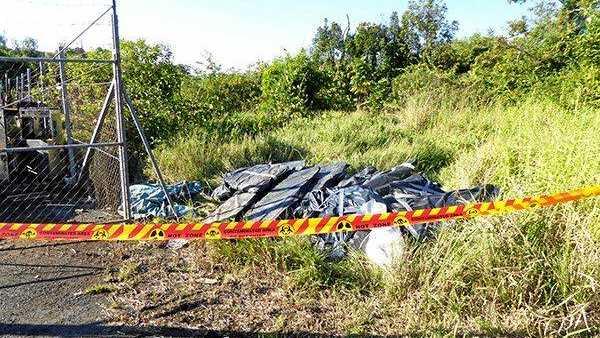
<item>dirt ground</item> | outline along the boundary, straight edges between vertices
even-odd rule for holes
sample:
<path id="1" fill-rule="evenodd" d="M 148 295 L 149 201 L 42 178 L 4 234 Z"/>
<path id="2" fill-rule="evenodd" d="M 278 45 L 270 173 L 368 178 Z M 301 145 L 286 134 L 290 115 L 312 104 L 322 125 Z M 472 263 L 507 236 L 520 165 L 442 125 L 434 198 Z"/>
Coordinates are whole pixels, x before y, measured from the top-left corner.
<path id="1" fill-rule="evenodd" d="M 119 271 L 111 271 L 108 279 L 112 285 L 116 285 L 116 290 L 110 294 L 110 304 L 106 311 L 112 314 L 113 324 L 142 326 L 154 334 L 171 334 L 167 329 L 187 330 L 196 335 L 213 334 L 232 337 L 262 335 L 315 337 L 319 336 L 346 335 L 353 332 L 353 327 L 359 319 L 351 307 L 368 308 L 360 301 L 357 305 L 355 296 L 346 299 L 328 288 L 317 290 L 306 288 L 291 287 L 284 272 L 268 260 L 258 264 L 233 264 L 213 249 L 213 243 L 198 241 L 176 250 L 165 248 L 164 244 L 142 243 L 130 249 Z"/>
<path id="2" fill-rule="evenodd" d="M 75 336 L 93 333 L 95 327 L 108 320 L 104 310 L 105 296 L 86 294 L 85 289 L 103 276 L 107 267 L 118 258 L 113 244 L 86 242 L 73 242 L 69 243 L 47 242 L 0 241 L 0 298 L 2 302 L 0 309 L 0 334 L 25 336 L 40 335 L 54 336 L 59 335 Z"/>
<path id="3" fill-rule="evenodd" d="M 161 327 L 120 324 L 114 324 L 114 316 L 106 310 L 110 305 L 110 297 L 105 294 L 93 294 L 88 290 L 95 285 L 101 285 L 110 273 L 116 269 L 128 256 L 127 252 L 137 244 L 98 242 L 52 242 L 0 241 L 0 336 L 65 336 L 69 337 L 90 336 L 104 337 L 109 336 L 142 336 L 149 335 L 172 336 L 209 335 L 214 333 L 206 330 L 198 331 L 165 326 Z"/>
<path id="4" fill-rule="evenodd" d="M 0 241 L 0 336 L 119 337 L 157 336 L 174 337 L 201 336 L 249 336 L 261 332 L 273 332 L 296 312 L 293 307 L 286 309 L 287 293 L 277 288 L 277 276 L 257 276 L 251 271 L 232 278 L 215 264 L 202 263 L 203 245 L 196 244 L 177 250 L 166 248 L 164 243 L 55 242 Z M 300 323 L 309 318 L 296 318 Z M 108 288 L 95 295 L 93 290 L 102 290 Z M 239 311 L 248 314 L 241 316 Z"/>

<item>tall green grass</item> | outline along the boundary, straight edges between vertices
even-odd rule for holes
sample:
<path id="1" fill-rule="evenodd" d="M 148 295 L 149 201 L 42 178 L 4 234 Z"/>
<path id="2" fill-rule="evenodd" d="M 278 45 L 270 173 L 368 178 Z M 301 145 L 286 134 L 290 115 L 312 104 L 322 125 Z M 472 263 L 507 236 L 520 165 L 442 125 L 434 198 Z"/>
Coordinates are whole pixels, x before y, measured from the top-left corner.
<path id="1" fill-rule="evenodd" d="M 292 241 L 250 241 L 217 244 L 215 250 L 234 266 L 261 264 L 273 266 L 290 278 L 291 288 L 323 288 L 342 289 L 340 303 L 362 315 L 343 323 L 349 332 L 370 333 L 434 333 L 537 334 L 597 333 L 600 328 L 600 200 L 596 198 L 545 209 L 492 218 L 442 224 L 434 239 L 423 243 L 410 243 L 403 260 L 383 275 L 359 264 L 365 257 L 354 257 L 347 263 L 334 267 L 304 242 Z M 532 97 L 518 104 L 479 104 L 457 96 L 435 101 L 422 95 L 411 98 L 401 107 L 389 107 L 382 113 L 352 112 L 326 112 L 316 117 L 295 119 L 283 128 L 265 132 L 254 138 L 214 139 L 201 133 L 184 136 L 157 152 L 160 163 L 170 179 L 200 179 L 215 184 L 220 173 L 239 166 L 262 162 L 303 158 L 312 163 L 344 160 L 355 169 L 371 164 L 384 170 L 408 159 L 417 160 L 417 167 L 450 189 L 485 183 L 495 184 L 501 188 L 503 197 L 516 197 L 533 194 L 551 193 L 600 183 L 600 110 L 586 107 L 567 109 L 551 101 Z M 243 260 L 249 253 L 260 258 L 262 262 Z M 345 282 L 336 285 L 335 278 Z"/>

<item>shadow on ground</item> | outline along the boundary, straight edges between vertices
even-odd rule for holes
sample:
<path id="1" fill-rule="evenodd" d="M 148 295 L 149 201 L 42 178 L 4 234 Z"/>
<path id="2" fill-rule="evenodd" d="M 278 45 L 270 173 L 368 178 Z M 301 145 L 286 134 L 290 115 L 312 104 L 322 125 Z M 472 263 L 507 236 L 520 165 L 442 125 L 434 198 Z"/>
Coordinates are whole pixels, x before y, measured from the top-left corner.
<path id="1" fill-rule="evenodd" d="M 259 336 L 264 337 L 275 336 L 325 337 L 327 336 L 306 332 L 272 333 L 263 333 L 218 331 L 201 329 L 191 329 L 175 327 L 155 326 L 145 326 L 141 327 L 127 326 L 116 326 L 106 325 L 102 323 L 95 323 L 79 325 L 45 325 L 23 324 L 4 324 L 0 323 L 0 335 L 36 336 L 77 337 L 83 336 L 92 337 L 108 337 L 106 336 L 121 337 L 156 336 L 179 337 L 201 336 L 206 337 L 250 337 Z"/>
<path id="2" fill-rule="evenodd" d="M 124 325 L 116 326 L 108 325 L 102 322 L 79 325 L 45 325 L 23 324 L 6 324 L 0 323 L 0 335 L 12 335 L 28 337 L 39 336 L 72 337 L 138 337 L 142 336 L 175 337 L 281 337 L 332 337 L 332 335 L 317 334 L 309 332 L 252 332 L 230 331 L 221 331 L 205 329 L 193 329 L 177 327 L 161 326 L 128 326 Z M 521 337 L 526 335 L 526 332 L 521 331 L 519 332 L 506 332 L 498 333 L 497 337 Z M 422 337 L 423 333 L 412 333 L 414 334 L 402 335 L 404 337 Z M 457 332 L 450 332 L 446 330 L 440 330 L 440 335 L 453 335 Z M 471 332 L 458 335 L 478 336 L 483 334 L 482 333 Z M 377 335 L 358 335 L 354 334 L 350 336 L 361 337 L 385 337 Z"/>

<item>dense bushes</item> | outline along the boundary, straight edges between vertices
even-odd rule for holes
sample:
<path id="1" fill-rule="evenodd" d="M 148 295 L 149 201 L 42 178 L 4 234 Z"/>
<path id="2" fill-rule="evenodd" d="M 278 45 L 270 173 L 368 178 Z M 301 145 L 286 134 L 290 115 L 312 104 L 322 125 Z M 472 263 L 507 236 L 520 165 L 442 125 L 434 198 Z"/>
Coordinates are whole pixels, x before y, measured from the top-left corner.
<path id="1" fill-rule="evenodd" d="M 388 23 L 360 23 L 354 31 L 335 22 L 326 21 L 317 31 L 311 48 L 294 55 L 287 55 L 244 72 L 223 72 L 216 66 L 209 72 L 190 74 L 184 69 L 173 65 L 169 50 L 162 46 L 151 46 L 139 41 L 124 44 L 124 66 L 128 88 L 141 110 L 147 112 L 143 117 L 148 132 L 156 142 L 166 142 L 178 133 L 200 128 L 208 132 L 238 137 L 257 135 L 265 130 L 285 124 L 293 116 L 306 116 L 310 111 L 367 109 L 373 111 L 401 106 L 412 96 L 421 93 L 443 93 L 456 90 L 479 101 L 510 100 L 514 102 L 531 93 L 545 96 L 567 106 L 598 102 L 598 68 L 600 64 L 600 18 L 597 1 L 573 1 L 558 10 L 537 10 L 537 21 L 515 20 L 507 36 L 484 35 L 478 34 L 462 39 L 452 39 L 457 25 L 446 18 L 446 7 L 439 1 L 411 2 L 408 10 L 402 14 L 392 13 Z M 436 101 L 442 97 L 430 97 Z"/>
<path id="2" fill-rule="evenodd" d="M 227 73 L 217 72 L 205 74 L 201 74 L 197 76 L 186 76 L 182 84 L 182 98 L 190 109 L 196 112 L 197 116 L 192 117 L 195 122 L 202 122 L 228 114 L 245 111 L 253 110 L 258 103 L 261 93 L 261 77 L 259 72 L 253 71 L 243 73 Z"/>
<path id="3" fill-rule="evenodd" d="M 567 108 L 600 104 L 600 22 L 597 1 L 571 1 L 562 8 L 542 11 L 538 8 L 536 21 L 515 20 L 507 36 L 484 35 L 478 34 L 462 39 L 452 39 L 457 25 L 446 18 L 446 8 L 440 1 L 411 2 L 408 10 L 400 15 L 393 13 L 387 24 L 360 23 L 354 32 L 334 22 L 326 21 L 317 31 L 311 48 L 294 55 L 287 55 L 247 72 L 213 72 L 208 74 L 182 75 L 180 94 L 180 105 L 171 102 L 171 111 L 186 107 L 180 113 L 181 122 L 171 118 L 182 134 L 198 128 L 220 139 L 242 139 L 259 136 L 273 129 L 285 126 L 294 118 L 326 110 L 348 111 L 357 108 L 374 112 L 389 111 L 402 111 L 403 107 L 425 100 L 440 108 L 449 104 L 465 107 L 470 104 L 501 102 L 517 102 L 528 96 L 541 96 Z M 421 129 L 431 121 L 431 112 L 424 112 L 412 125 Z M 171 139 L 176 133 L 162 129 L 161 142 Z M 570 16 L 573 11 L 579 13 L 577 17 Z"/>
<path id="4" fill-rule="evenodd" d="M 142 40 L 130 42 L 123 42 L 122 47 L 123 69 L 125 85 L 140 114 L 150 141 L 154 143 L 166 139 L 171 135 L 181 130 L 181 126 L 187 123 L 187 112 L 183 108 L 180 98 L 181 83 L 186 74 L 183 68 L 173 63 L 171 51 L 165 45 L 151 45 Z"/>
<path id="5" fill-rule="evenodd" d="M 207 71 L 194 73 L 187 67 L 175 65 L 169 48 L 141 41 L 125 41 L 122 45 L 124 78 L 127 90 L 139 111 L 147 134 L 153 144 L 168 144 L 173 138 L 197 129 L 224 139 L 254 137 L 271 129 L 283 126 L 296 117 L 307 116 L 326 110 L 352 111 L 357 108 L 374 112 L 398 109 L 416 96 L 425 95 L 435 102 L 451 91 L 454 96 L 469 97 L 478 102 L 509 101 L 515 102 L 529 95 L 541 95 L 566 107 L 600 103 L 600 11 L 596 0 L 565 0 L 562 7 L 537 6 L 535 20 L 518 19 L 510 23 L 510 30 L 506 36 L 477 34 L 463 39 L 453 39 L 457 24 L 448 19 L 446 6 L 439 0 L 411 1 L 405 13 L 392 13 L 387 23 L 359 23 L 355 30 L 327 20 L 317 30 L 311 47 L 294 55 L 286 55 L 246 71 L 223 71 L 215 65 Z M 68 69 L 69 78 L 76 78 L 79 85 L 73 99 L 77 111 L 91 123 L 103 97 L 102 87 L 92 85 L 110 80 L 110 67 L 92 68 L 84 64 L 75 64 Z M 4 55 L 38 54 L 30 41 L 11 49 L 0 43 L 0 53 Z M 81 57 L 110 58 L 110 52 L 106 50 L 85 51 L 79 49 L 68 51 Z"/>
<path id="6" fill-rule="evenodd" d="M 417 95 L 421 92 L 427 93 L 429 95 L 433 94 L 437 92 L 442 96 L 447 95 L 450 91 L 458 86 L 458 77 L 451 71 L 444 71 L 422 64 L 409 67 L 401 74 L 393 79 L 392 100 L 396 105 L 404 105 L 408 99 Z M 439 96 L 434 99 L 442 99 Z"/>
<path id="7" fill-rule="evenodd" d="M 574 44 L 574 53 L 582 63 L 600 65 L 600 11 L 592 11 L 587 19 L 586 32 L 578 36 Z"/>
<path id="8" fill-rule="evenodd" d="M 439 85 L 442 91 L 451 87 L 463 87 L 465 93 L 485 100 L 506 99 L 515 101 L 522 96 L 534 92 L 549 96 L 562 104 L 570 105 L 580 101 L 595 102 L 595 68 L 600 62 L 600 22 L 597 3 L 593 1 L 571 1 L 568 5 L 557 11 L 537 9 L 537 22 L 518 20 L 510 24 L 511 30 L 507 36 L 477 35 L 453 41 L 456 24 L 446 19 L 446 7 L 438 1 L 412 2 L 408 10 L 400 16 L 394 12 L 387 24 L 360 23 L 353 34 L 348 28 L 344 33 L 339 23 L 326 21 L 317 31 L 309 56 L 305 52 L 276 60 L 263 70 L 261 109 L 282 112 L 333 109 L 347 110 L 356 107 L 377 111 L 386 106 L 401 104 L 407 97 L 420 90 L 427 91 Z M 579 17 L 573 19 L 569 13 L 579 11 Z M 585 84 L 586 90 L 577 86 L 582 80 Z M 559 78 L 561 86 L 556 87 Z"/>
<path id="9" fill-rule="evenodd" d="M 263 70 L 262 85 L 262 97 L 261 108 L 270 111 L 278 113 L 300 112 L 308 110 L 313 110 L 322 108 L 323 104 L 318 96 L 319 89 L 322 87 L 325 79 L 322 73 L 318 70 L 316 65 L 303 50 L 297 56 L 287 56 L 283 58 L 277 59 Z"/>

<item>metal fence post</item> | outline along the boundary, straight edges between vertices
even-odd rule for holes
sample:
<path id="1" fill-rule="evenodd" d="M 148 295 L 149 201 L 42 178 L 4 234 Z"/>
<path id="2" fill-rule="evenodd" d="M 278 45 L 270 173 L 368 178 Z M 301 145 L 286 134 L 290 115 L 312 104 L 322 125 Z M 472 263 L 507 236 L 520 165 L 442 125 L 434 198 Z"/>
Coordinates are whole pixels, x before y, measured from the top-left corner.
<path id="1" fill-rule="evenodd" d="M 90 140 L 90 144 L 97 143 L 99 138 L 101 129 L 104 123 L 104 121 L 108 112 L 110 103 L 114 97 L 114 91 L 115 83 L 113 80 L 110 85 L 109 89 L 104 101 L 95 126 Z M 81 179 L 89 163 L 91 155 L 91 148 L 88 148 L 85 155 L 82 163 L 78 180 Z"/>
<path id="2" fill-rule="evenodd" d="M 27 78 L 27 96 L 30 97 L 31 97 L 31 69 L 29 68 L 27 68 L 27 74 L 26 72 Z"/>
<path id="3" fill-rule="evenodd" d="M 59 72 L 61 84 L 61 95 L 62 105 L 65 121 L 65 129 L 67 141 L 67 145 L 73 144 L 72 130 L 70 110 L 68 99 L 67 86 L 67 82 L 65 70 L 65 62 L 59 62 Z M 76 173 L 76 168 L 75 157 L 73 149 L 68 149 L 69 171 L 70 177 L 75 177 Z M 61 58 L 64 58 L 64 51 L 60 47 Z"/>
<path id="4" fill-rule="evenodd" d="M 9 98 L 10 86 L 8 75 L 8 73 L 5 73 L 4 76 L 4 81 L 5 85 L 4 92 L 4 104 L 8 103 Z"/>
<path id="5" fill-rule="evenodd" d="M 19 94 L 18 97 L 19 100 L 23 98 L 23 75 L 22 73 L 17 77 L 18 81 L 18 90 Z"/>
<path id="6" fill-rule="evenodd" d="M 162 190 L 165 195 L 167 202 L 175 218 L 179 221 L 179 217 L 175 208 L 172 200 L 169 194 L 161 171 L 160 170 L 158 163 L 146 138 L 143 129 L 139 120 L 138 121 L 137 113 L 134 107 L 133 103 L 125 91 L 123 89 L 124 100 L 131 113 L 131 117 L 134 124 L 143 143 L 143 145 L 150 160 L 154 171 L 156 175 Z"/>
<path id="7" fill-rule="evenodd" d="M 40 93 L 43 101 L 43 102 L 47 101 L 45 99 L 44 78 L 44 73 L 43 62 L 40 61 L 39 64 L 39 73 L 38 80 Z"/>
<path id="8" fill-rule="evenodd" d="M 119 148 L 119 157 L 121 182 L 122 204 L 125 218 L 130 219 L 131 215 L 129 187 L 128 174 L 128 162 L 126 140 L 122 103 L 123 96 L 121 91 L 122 87 L 121 61 L 120 56 L 120 41 L 118 25 L 118 18 L 117 13 L 116 0 L 112 0 L 112 11 L 113 53 L 114 90 L 116 121 L 118 141 L 121 145 Z"/>
<path id="9" fill-rule="evenodd" d="M 21 99 L 25 98 L 25 74 L 23 73 L 21 73 L 21 80 L 20 85 L 21 95 Z"/>

